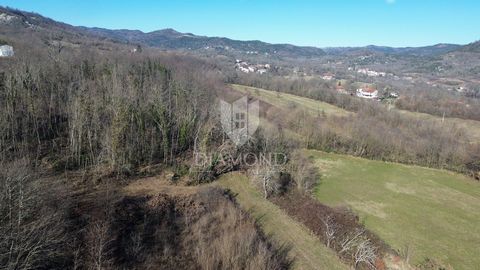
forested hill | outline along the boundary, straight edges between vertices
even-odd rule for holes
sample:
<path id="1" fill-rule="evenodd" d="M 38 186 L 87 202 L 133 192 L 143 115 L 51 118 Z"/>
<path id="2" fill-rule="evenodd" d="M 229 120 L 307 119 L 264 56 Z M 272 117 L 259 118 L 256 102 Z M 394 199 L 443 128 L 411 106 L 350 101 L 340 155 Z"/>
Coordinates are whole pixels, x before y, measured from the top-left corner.
<path id="1" fill-rule="evenodd" d="M 87 32 L 99 36 L 123 41 L 124 42 L 142 44 L 166 49 L 199 50 L 231 51 L 233 53 L 242 53 L 255 54 L 272 55 L 288 57 L 317 57 L 326 54 L 322 49 L 313 47 L 304 47 L 287 44 L 271 44 L 257 40 L 251 41 L 242 41 L 221 37 L 213 37 L 199 36 L 189 33 L 181 33 L 171 29 L 165 29 L 146 33 L 136 30 L 111 30 L 99 28 L 81 28 Z"/>
<path id="2" fill-rule="evenodd" d="M 471 43 L 463 47 L 462 46 L 462 51 L 471 52 L 480 53 L 480 41 L 476 41 L 476 42 Z"/>
<path id="3" fill-rule="evenodd" d="M 48 30 L 51 36 L 61 37 L 73 35 L 79 37 L 87 37 L 92 39 L 103 40 L 127 44 L 148 46 L 171 50 L 205 51 L 222 52 L 222 51 L 234 54 L 270 55 L 281 57 L 318 57 L 326 54 L 322 49 L 313 47 L 303 47 L 286 44 L 271 44 L 260 41 L 241 41 L 220 37 L 213 37 L 199 36 L 188 33 L 181 33 L 171 29 L 165 29 L 147 33 L 137 30 L 112 30 L 100 28 L 77 27 L 55 21 L 35 13 L 21 11 L 8 8 L 0 7 L 0 24 L 6 28 L 12 28 L 16 30 L 22 28 L 37 32 Z M 8 29 L 3 29 L 1 33 Z"/>

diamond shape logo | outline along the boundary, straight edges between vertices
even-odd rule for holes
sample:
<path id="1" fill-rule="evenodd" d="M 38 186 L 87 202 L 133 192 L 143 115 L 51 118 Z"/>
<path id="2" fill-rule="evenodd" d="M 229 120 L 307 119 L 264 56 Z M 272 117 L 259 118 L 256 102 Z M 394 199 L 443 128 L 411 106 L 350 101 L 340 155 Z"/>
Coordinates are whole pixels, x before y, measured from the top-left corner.
<path id="1" fill-rule="evenodd" d="M 221 121 L 223 129 L 229 137 L 238 147 L 246 143 L 256 131 L 259 125 L 259 101 L 257 100 L 249 103 L 248 97 L 245 96 L 231 103 L 229 103 L 223 100 L 220 100 L 220 111 Z"/>

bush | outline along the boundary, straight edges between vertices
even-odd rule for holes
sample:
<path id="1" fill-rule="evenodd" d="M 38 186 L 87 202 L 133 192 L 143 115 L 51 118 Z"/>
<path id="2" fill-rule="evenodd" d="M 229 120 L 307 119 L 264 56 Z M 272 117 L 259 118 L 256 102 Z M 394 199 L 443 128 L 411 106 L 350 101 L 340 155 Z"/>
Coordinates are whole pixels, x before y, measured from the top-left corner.
<path id="1" fill-rule="evenodd" d="M 312 162 L 301 150 L 297 150 L 292 153 L 287 166 L 287 170 L 291 176 L 297 190 L 302 193 L 310 193 L 318 182 L 320 178 L 320 173 L 319 175 L 318 169 Z"/>

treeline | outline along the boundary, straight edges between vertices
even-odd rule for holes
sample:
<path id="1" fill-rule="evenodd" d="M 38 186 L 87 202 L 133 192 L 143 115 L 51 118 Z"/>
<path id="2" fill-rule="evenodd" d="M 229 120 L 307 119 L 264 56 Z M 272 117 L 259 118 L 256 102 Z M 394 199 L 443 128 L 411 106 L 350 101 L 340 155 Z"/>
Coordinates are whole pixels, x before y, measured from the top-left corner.
<path id="1" fill-rule="evenodd" d="M 234 81 L 235 82 L 277 91 L 307 97 L 326 102 L 356 113 L 345 117 L 326 116 L 321 114 L 313 115 L 299 108 L 292 107 L 289 112 L 276 111 L 269 113 L 270 119 L 280 125 L 301 135 L 305 147 L 319 150 L 353 155 L 373 159 L 447 169 L 467 174 L 479 179 L 480 165 L 480 146 L 469 138 L 462 129 L 454 125 L 412 117 L 390 110 L 381 104 L 367 101 L 346 95 L 336 94 L 323 80 L 292 80 L 276 77 L 245 76 Z M 298 139 L 295 135 L 292 139 Z"/>
<path id="2" fill-rule="evenodd" d="M 469 143 L 469 139 L 461 129 L 451 125 L 444 125 L 440 122 L 435 122 L 418 119 L 413 119 L 393 111 L 389 111 L 382 106 L 372 104 L 347 117 L 330 117 L 312 115 L 300 109 L 296 109 L 285 115 L 283 125 L 301 135 L 305 147 L 330 152 L 334 152 L 353 155 L 365 158 L 446 169 L 455 171 L 478 177 L 480 145 Z"/>
<path id="3" fill-rule="evenodd" d="M 180 62 L 177 56 L 163 56 L 155 58 L 135 57 L 123 58 L 119 56 L 115 58 L 86 59 L 67 59 L 63 61 L 44 61 L 40 63 L 31 63 L 19 62 L 9 69 L 0 74 L 0 157 L 4 159 L 30 154 L 34 161 L 48 157 L 57 169 L 74 169 L 97 165 L 104 165 L 116 171 L 127 171 L 138 165 L 159 161 L 170 163 L 174 161 L 177 154 L 190 148 L 200 127 L 199 123 L 207 122 L 218 82 L 205 64 L 193 58 L 183 57 Z"/>
<path id="4" fill-rule="evenodd" d="M 308 79 L 300 78 L 290 79 L 278 76 L 269 76 L 237 74 L 228 78 L 228 82 L 254 87 L 261 88 L 282 93 L 287 93 L 317 100 L 328 103 L 349 111 L 355 112 L 367 104 L 366 101 L 346 95 L 337 93 L 335 89 L 335 84 L 324 80 L 314 78 L 312 79 Z"/>
<path id="5" fill-rule="evenodd" d="M 310 98 L 326 102 L 344 109 L 355 112 L 365 105 L 365 101 L 345 95 L 336 93 L 334 84 L 320 79 L 305 79 L 301 78 L 289 79 L 278 76 L 266 76 L 247 74 L 236 74 L 229 76 L 229 82 L 251 86 L 279 92 L 283 92 Z M 409 89 L 401 92 L 405 93 L 400 99 L 396 100 L 395 104 L 397 108 L 414 112 L 420 112 L 443 117 L 452 117 L 456 118 L 476 120 L 480 121 L 480 102 L 477 98 L 479 90 L 477 89 L 469 90 L 464 97 L 440 90 L 424 89 Z M 348 89 L 353 92 L 356 89 Z"/>
<path id="6" fill-rule="evenodd" d="M 431 90 L 427 91 L 418 91 L 415 95 L 413 94 L 404 96 L 396 101 L 395 105 L 400 109 L 416 112 L 428 113 L 432 115 L 458 118 L 475 120 L 480 121 L 480 101 L 474 98 L 477 94 L 472 92 L 470 98 L 461 97 L 440 93 L 436 93 Z"/>

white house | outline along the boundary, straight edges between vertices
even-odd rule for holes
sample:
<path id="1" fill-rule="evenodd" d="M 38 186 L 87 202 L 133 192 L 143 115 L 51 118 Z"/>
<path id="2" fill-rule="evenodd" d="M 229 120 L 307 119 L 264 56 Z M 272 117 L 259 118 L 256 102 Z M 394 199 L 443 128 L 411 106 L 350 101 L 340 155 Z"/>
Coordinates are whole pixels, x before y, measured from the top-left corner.
<path id="1" fill-rule="evenodd" d="M 243 67 L 239 67 L 239 70 L 245 73 L 249 73 L 251 71 L 247 68 Z"/>
<path id="2" fill-rule="evenodd" d="M 322 75 L 322 79 L 325 80 L 329 81 L 335 79 L 335 75 L 329 72 L 330 73 L 326 73 Z"/>
<path id="3" fill-rule="evenodd" d="M 10 57 L 14 56 L 14 51 L 12 46 L 7 45 L 4 45 L 0 46 L 0 57 Z"/>
<path id="4" fill-rule="evenodd" d="M 390 95 L 390 97 L 394 98 L 398 98 L 399 96 L 399 94 L 395 92 L 391 92 Z"/>
<path id="5" fill-rule="evenodd" d="M 371 87 L 365 87 L 365 89 L 361 88 L 356 90 L 356 95 L 359 97 L 370 99 L 373 99 L 378 97 L 378 90 L 375 89 Z"/>
<path id="6" fill-rule="evenodd" d="M 257 73 L 261 74 L 265 74 L 267 71 L 267 69 L 259 69 L 258 68 Z"/>
<path id="7" fill-rule="evenodd" d="M 257 73 L 262 74 L 267 73 L 270 68 L 270 64 L 249 64 L 248 62 L 238 59 L 236 59 L 235 68 L 240 71 L 246 73 Z"/>
<path id="8" fill-rule="evenodd" d="M 361 68 L 360 70 L 359 68 L 357 72 L 368 76 L 371 77 L 385 77 L 387 75 L 386 72 L 379 72 L 372 70 L 367 69 L 369 68 Z"/>

